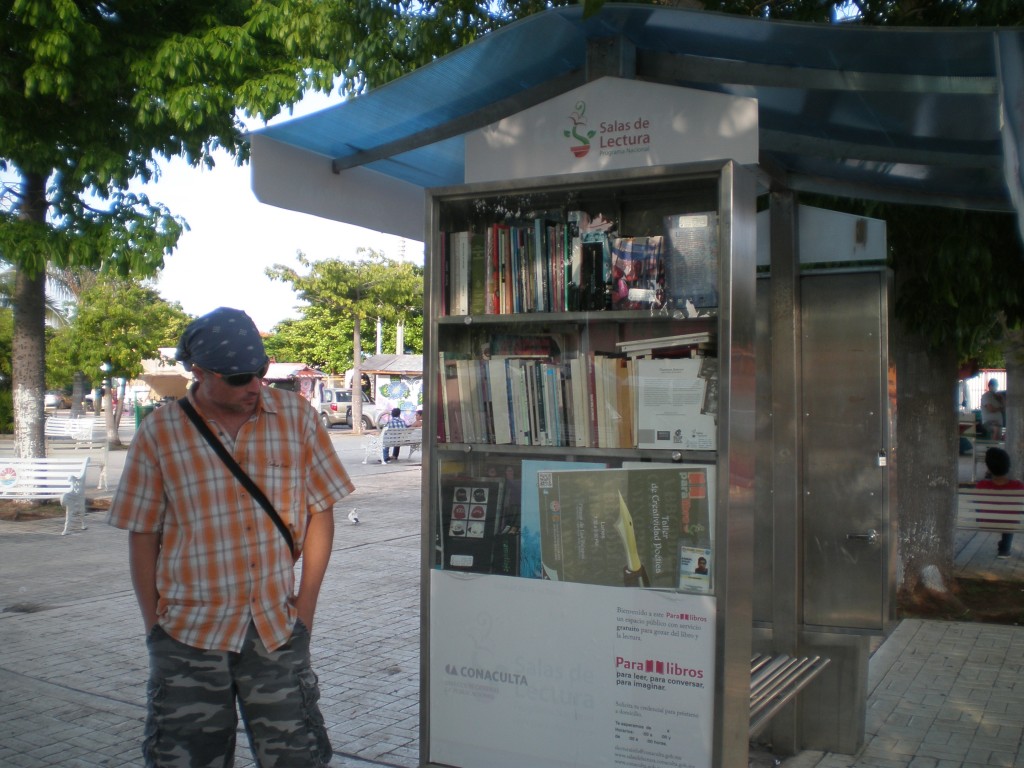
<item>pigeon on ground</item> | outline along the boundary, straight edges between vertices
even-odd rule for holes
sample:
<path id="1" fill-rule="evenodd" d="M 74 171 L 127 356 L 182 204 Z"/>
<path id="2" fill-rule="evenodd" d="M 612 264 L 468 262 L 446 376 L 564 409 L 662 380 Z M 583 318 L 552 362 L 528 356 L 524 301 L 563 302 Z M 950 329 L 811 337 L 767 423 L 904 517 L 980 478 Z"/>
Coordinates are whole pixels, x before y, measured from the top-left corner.
<path id="1" fill-rule="evenodd" d="M 354 525 L 360 522 L 358 513 L 356 509 L 352 509 L 348 516 L 349 521 Z"/>

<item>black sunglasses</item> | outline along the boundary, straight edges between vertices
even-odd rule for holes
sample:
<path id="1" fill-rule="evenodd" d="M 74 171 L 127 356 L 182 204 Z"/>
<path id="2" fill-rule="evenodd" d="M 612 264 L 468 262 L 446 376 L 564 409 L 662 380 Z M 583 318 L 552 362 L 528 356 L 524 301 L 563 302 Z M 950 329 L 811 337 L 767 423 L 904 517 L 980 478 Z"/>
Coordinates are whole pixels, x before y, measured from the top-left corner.
<path id="1" fill-rule="evenodd" d="M 263 378 L 267 373 L 269 366 L 269 361 L 259 371 L 226 375 L 213 371 L 208 371 L 209 373 L 218 378 L 231 387 L 239 387 L 247 385 L 255 378 Z"/>

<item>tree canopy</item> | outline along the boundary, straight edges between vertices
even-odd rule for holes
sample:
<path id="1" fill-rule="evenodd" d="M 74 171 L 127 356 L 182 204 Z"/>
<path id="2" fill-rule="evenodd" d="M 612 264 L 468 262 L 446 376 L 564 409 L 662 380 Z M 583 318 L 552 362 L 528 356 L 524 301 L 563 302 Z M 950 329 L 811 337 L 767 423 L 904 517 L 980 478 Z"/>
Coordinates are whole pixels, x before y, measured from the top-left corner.
<path id="1" fill-rule="evenodd" d="M 158 347 L 174 347 L 191 317 L 184 312 L 178 304 L 164 301 L 155 289 L 136 279 L 108 277 L 97 281 L 83 293 L 68 326 L 54 331 L 47 355 L 47 379 L 53 387 L 64 387 L 73 380 L 75 373 L 82 372 L 90 381 L 98 381 L 102 377 L 101 366 L 109 363 L 111 376 L 132 379 L 142 373 L 142 360 L 159 357 Z"/>
<path id="2" fill-rule="evenodd" d="M 302 254 L 298 254 L 299 265 L 309 271 L 301 274 L 291 267 L 276 265 L 266 271 L 269 277 L 289 283 L 310 308 L 304 313 L 308 319 L 330 317 L 336 329 L 347 321 L 351 328 L 351 366 L 354 381 L 359 381 L 359 370 L 362 357 L 361 335 L 363 323 L 379 318 L 392 325 L 403 324 L 423 314 L 424 269 L 411 263 L 393 260 L 376 251 L 361 249 L 368 257 L 358 262 L 345 262 L 335 259 L 312 262 Z M 362 404 L 360 398 L 353 398 L 353 422 L 357 431 L 362 429 Z"/>

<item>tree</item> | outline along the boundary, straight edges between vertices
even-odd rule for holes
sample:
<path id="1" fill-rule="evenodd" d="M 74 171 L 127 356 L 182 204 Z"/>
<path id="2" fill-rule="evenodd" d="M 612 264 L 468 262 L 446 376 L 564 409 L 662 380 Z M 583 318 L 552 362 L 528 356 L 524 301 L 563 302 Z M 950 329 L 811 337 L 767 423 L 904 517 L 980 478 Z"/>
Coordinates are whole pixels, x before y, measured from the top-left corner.
<path id="1" fill-rule="evenodd" d="M 390 323 L 402 322 L 423 312 L 423 268 L 410 263 L 392 260 L 371 249 L 360 249 L 358 253 L 367 253 L 368 258 L 357 262 L 330 260 L 312 262 L 302 254 L 298 254 L 299 265 L 309 270 L 304 276 L 284 265 L 275 265 L 265 271 L 273 279 L 290 283 L 301 299 L 307 302 L 315 313 L 319 311 L 327 312 L 339 321 L 347 317 L 353 322 L 352 343 L 352 379 L 354 393 L 359 389 L 360 376 L 362 323 L 368 320 L 374 321 L 379 317 Z M 354 430 L 362 431 L 362 401 L 355 395 L 352 400 Z"/>
<path id="2" fill-rule="evenodd" d="M 0 256 L 15 266 L 13 366 L 16 453 L 23 456 L 43 455 L 44 272 L 47 264 L 99 268 L 121 275 L 152 275 L 173 250 L 186 223 L 162 205 L 126 191 L 131 180 L 156 177 L 159 159 L 182 156 L 194 165 L 211 166 L 218 146 L 244 162 L 249 151 L 239 112 L 266 119 L 297 102 L 307 90 L 357 93 L 370 85 L 384 83 L 510 20 L 545 7 L 541 2 L 513 2 L 334 0 L 297 0 L 183 3 L 52 2 L 48 0 L 0 0 L 0 170 L 8 179 L 0 189 Z"/>
<path id="3" fill-rule="evenodd" d="M 191 318 L 177 304 L 165 302 L 153 288 L 145 286 L 138 279 L 109 277 L 99 280 L 84 293 L 69 326 L 56 332 L 48 354 L 49 366 L 54 375 L 65 381 L 70 380 L 80 370 L 95 381 L 102 377 L 132 379 L 142 373 L 142 360 L 158 357 L 158 347 L 175 345 Z M 116 411 L 105 398 L 108 439 L 111 445 L 119 445 L 118 430 L 124 399 L 122 390 Z M 110 368 L 103 372 L 104 364 Z M 109 387 L 106 398 L 110 398 Z"/>
<path id="4" fill-rule="evenodd" d="M 268 356 L 279 362 L 301 362 L 333 375 L 342 373 L 350 367 L 353 356 L 352 344 L 353 324 L 350 318 L 339 318 L 331 310 L 321 307 L 304 307 L 302 311 L 303 318 L 295 320 L 286 320 L 275 327 L 274 332 L 265 342 Z"/>
<path id="5" fill-rule="evenodd" d="M 351 368 L 353 357 L 353 337 L 354 325 L 351 318 L 339 318 L 331 311 L 321 307 L 310 306 L 302 308 L 302 318 L 286 320 L 276 326 L 273 333 L 265 342 L 268 355 L 278 362 L 302 362 L 330 374 L 340 374 Z M 423 315 L 415 315 L 405 320 L 403 352 L 418 354 L 423 352 Z M 384 323 L 381 344 L 385 353 L 389 353 L 396 349 L 397 324 Z M 377 340 L 374 335 L 363 344 L 364 349 L 375 345 Z M 371 323 L 364 336 L 376 333 L 375 325 Z"/>

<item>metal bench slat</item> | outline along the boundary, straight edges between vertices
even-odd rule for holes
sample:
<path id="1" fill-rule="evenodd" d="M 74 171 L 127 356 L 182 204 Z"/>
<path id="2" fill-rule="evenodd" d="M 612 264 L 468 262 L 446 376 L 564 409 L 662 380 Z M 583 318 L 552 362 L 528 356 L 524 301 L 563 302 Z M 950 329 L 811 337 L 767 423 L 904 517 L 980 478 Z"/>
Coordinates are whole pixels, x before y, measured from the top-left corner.
<path id="1" fill-rule="evenodd" d="M 813 681 L 830 663 L 830 659 L 818 656 L 797 658 L 786 655 L 771 657 L 762 655 L 752 658 L 750 722 L 748 732 L 751 737 L 757 734 L 779 710 L 795 698 L 797 694 Z"/>
<path id="2" fill-rule="evenodd" d="M 956 528 L 1001 532 L 1015 532 L 1024 528 L 1024 490 L 977 489 L 958 493 Z"/>

